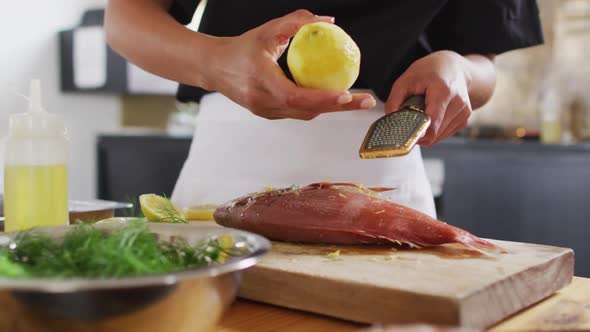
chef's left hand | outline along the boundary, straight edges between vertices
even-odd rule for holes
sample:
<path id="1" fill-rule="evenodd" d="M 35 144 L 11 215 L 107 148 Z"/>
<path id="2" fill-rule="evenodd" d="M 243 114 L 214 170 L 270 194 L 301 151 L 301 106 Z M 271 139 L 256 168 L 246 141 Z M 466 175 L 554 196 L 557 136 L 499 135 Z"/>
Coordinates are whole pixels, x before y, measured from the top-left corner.
<path id="1" fill-rule="evenodd" d="M 469 89 L 472 79 L 464 57 L 454 52 L 448 51 L 437 51 L 416 61 L 401 75 L 393 85 L 391 92 L 386 104 L 386 113 L 397 111 L 405 100 L 412 95 L 425 95 L 426 112 L 431 118 L 431 123 L 425 135 L 419 140 L 418 144 L 428 146 L 435 144 L 449 137 L 466 126 L 472 110 L 469 94 Z"/>

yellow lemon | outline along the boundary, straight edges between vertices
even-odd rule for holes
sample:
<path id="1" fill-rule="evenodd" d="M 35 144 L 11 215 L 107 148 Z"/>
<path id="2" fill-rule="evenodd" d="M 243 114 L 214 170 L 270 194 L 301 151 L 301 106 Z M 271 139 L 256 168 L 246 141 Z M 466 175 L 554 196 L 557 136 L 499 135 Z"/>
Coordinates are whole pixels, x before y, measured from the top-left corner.
<path id="1" fill-rule="evenodd" d="M 323 22 L 305 24 L 300 28 L 291 41 L 287 56 L 287 63 L 290 71 L 297 84 L 302 87 L 319 89 L 336 90 L 345 90 L 350 88 L 358 77 L 360 68 L 360 50 L 351 37 L 342 29 L 336 25 Z"/>
<path id="2" fill-rule="evenodd" d="M 169 199 L 155 194 L 143 194 L 139 196 L 139 200 L 142 212 L 144 216 L 148 221 L 157 222 L 182 223 L 186 223 L 186 218 L 183 212 L 176 207 Z"/>

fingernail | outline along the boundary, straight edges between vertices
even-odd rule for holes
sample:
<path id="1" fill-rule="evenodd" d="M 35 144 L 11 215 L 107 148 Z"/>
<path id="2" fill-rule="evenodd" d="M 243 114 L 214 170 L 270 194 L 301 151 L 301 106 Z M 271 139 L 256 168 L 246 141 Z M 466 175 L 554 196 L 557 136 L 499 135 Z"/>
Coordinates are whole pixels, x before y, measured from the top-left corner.
<path id="1" fill-rule="evenodd" d="M 335 22 L 335 18 L 331 16 L 316 16 L 320 19 L 324 20 L 328 20 L 333 23 Z"/>
<path id="2" fill-rule="evenodd" d="M 376 103 L 376 101 L 372 98 L 366 98 L 361 102 L 360 107 L 363 109 L 369 109 L 375 107 Z"/>
<path id="3" fill-rule="evenodd" d="M 341 105 L 346 104 L 351 102 L 353 98 L 351 94 L 342 94 L 344 95 L 340 95 L 337 100 L 337 103 Z"/>

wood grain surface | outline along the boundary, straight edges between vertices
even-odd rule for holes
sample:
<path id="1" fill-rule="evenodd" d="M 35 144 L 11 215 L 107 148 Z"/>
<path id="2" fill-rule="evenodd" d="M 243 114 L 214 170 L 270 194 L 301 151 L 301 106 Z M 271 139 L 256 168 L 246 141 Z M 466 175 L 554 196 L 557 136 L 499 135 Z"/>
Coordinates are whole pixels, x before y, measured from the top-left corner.
<path id="1" fill-rule="evenodd" d="M 472 252 L 458 246 L 448 246 L 417 250 L 396 250 L 386 247 L 351 247 L 273 243 L 272 251 L 256 266 L 244 272 L 240 293 L 243 298 L 290 308 L 307 311 L 358 322 L 407 323 L 418 322 L 477 327 L 487 327 L 548 296 L 570 283 L 573 273 L 573 253 L 570 249 L 513 242 L 493 241 L 511 252 L 494 257 L 477 256 Z"/>
<path id="2" fill-rule="evenodd" d="M 590 279 L 574 277 L 572 283 L 552 296 L 519 312 L 490 329 L 491 332 L 517 331 L 590 331 Z M 359 324 L 301 311 L 293 310 L 246 300 L 238 300 L 230 308 L 223 317 L 218 329 L 219 332 L 237 332 L 256 331 L 260 332 L 281 331 L 288 332 L 311 331 L 336 332 L 351 332 L 366 329 L 369 325 Z"/>

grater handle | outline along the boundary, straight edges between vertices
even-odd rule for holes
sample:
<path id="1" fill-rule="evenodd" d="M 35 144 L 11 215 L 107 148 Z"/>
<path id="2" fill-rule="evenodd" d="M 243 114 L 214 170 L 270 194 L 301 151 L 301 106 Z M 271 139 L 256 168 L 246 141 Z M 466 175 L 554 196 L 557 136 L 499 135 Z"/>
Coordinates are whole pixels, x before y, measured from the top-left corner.
<path id="1" fill-rule="evenodd" d="M 409 97 L 402 105 L 401 109 L 409 108 L 420 111 L 424 112 L 425 110 L 425 99 L 424 95 L 416 95 Z"/>

